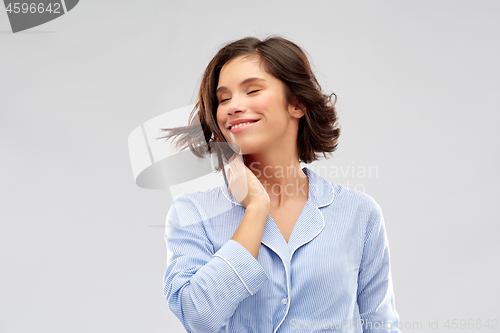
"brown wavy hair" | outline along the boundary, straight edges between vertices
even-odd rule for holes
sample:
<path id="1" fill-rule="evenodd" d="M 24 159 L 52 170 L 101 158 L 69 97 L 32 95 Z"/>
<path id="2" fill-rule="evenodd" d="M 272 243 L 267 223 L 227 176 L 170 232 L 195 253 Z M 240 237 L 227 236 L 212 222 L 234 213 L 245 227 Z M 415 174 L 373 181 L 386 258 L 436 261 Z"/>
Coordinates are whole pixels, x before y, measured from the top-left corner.
<path id="1" fill-rule="evenodd" d="M 312 70 L 305 52 L 293 42 L 278 36 L 273 36 L 263 40 L 253 37 L 249 37 L 237 40 L 226 45 L 220 49 L 207 66 L 202 79 L 199 91 L 198 100 L 189 118 L 189 125 L 184 127 L 160 129 L 169 133 L 157 139 L 169 139 L 177 137 L 174 144 L 178 150 L 188 148 L 199 158 L 203 158 L 207 154 L 211 154 L 215 151 L 219 162 L 216 168 L 217 173 L 221 171 L 226 179 L 222 160 L 228 161 L 235 154 L 228 144 L 226 150 L 219 145 L 210 145 L 215 142 L 227 142 L 218 125 L 216 116 L 218 104 L 216 93 L 220 72 L 223 66 L 230 61 L 240 56 L 257 56 L 267 72 L 280 80 L 284 83 L 287 102 L 292 105 L 299 103 L 305 106 L 304 115 L 300 119 L 297 140 L 299 160 L 305 163 L 310 163 L 318 159 L 321 153 L 326 159 L 326 153 L 330 154 L 336 150 L 340 133 L 335 105 L 338 97 L 333 93 L 329 95 L 324 94 Z"/>

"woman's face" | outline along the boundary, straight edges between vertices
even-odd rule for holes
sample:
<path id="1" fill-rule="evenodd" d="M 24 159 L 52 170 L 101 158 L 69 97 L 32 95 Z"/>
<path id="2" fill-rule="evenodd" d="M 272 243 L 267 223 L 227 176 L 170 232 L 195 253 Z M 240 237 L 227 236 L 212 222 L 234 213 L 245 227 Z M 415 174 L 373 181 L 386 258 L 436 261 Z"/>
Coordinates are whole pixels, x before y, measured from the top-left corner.
<path id="1" fill-rule="evenodd" d="M 291 145 L 296 146 L 296 138 L 298 130 L 298 120 L 303 115 L 302 111 L 288 104 L 285 95 L 285 87 L 282 81 L 266 72 L 257 57 L 249 57 L 241 56 L 230 61 L 223 66 L 220 73 L 217 91 L 218 106 L 217 111 L 217 122 L 227 141 L 235 143 L 241 148 L 243 154 L 261 153 L 268 149 L 278 152 L 285 148 L 289 149 Z"/>

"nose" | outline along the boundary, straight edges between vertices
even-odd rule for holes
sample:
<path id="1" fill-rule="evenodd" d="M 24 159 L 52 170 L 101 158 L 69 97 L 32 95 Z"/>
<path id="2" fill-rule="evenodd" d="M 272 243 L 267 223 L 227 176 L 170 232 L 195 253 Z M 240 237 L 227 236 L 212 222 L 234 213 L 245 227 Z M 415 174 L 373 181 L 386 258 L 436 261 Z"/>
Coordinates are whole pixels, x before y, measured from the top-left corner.
<path id="1" fill-rule="evenodd" d="M 242 99 L 237 96 L 233 96 L 228 102 L 227 104 L 226 111 L 227 115 L 231 115 L 237 113 L 241 113 L 246 112 L 246 107 L 243 102 Z"/>

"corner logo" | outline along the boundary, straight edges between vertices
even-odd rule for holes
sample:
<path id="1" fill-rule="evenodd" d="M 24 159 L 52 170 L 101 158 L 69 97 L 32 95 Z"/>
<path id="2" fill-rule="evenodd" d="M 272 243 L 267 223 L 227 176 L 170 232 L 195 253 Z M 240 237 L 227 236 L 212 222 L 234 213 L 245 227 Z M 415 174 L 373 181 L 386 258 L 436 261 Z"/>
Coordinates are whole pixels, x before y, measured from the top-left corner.
<path id="1" fill-rule="evenodd" d="M 45 23 L 55 19 L 65 14 L 75 7 L 80 0 L 61 0 L 57 1 L 53 0 L 33 0 L 29 1 L 15 0 L 4 0 L 4 2 L 10 23 L 13 33 L 25 30 Z"/>

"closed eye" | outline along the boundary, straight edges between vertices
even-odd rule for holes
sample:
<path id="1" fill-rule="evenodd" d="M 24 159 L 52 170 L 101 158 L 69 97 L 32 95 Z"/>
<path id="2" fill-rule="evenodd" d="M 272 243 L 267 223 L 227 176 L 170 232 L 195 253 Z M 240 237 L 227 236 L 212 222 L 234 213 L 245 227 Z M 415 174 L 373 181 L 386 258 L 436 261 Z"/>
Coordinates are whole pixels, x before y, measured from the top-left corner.
<path id="1" fill-rule="evenodd" d="M 247 93 L 250 94 L 255 93 L 261 91 L 259 90 L 254 90 Z"/>

